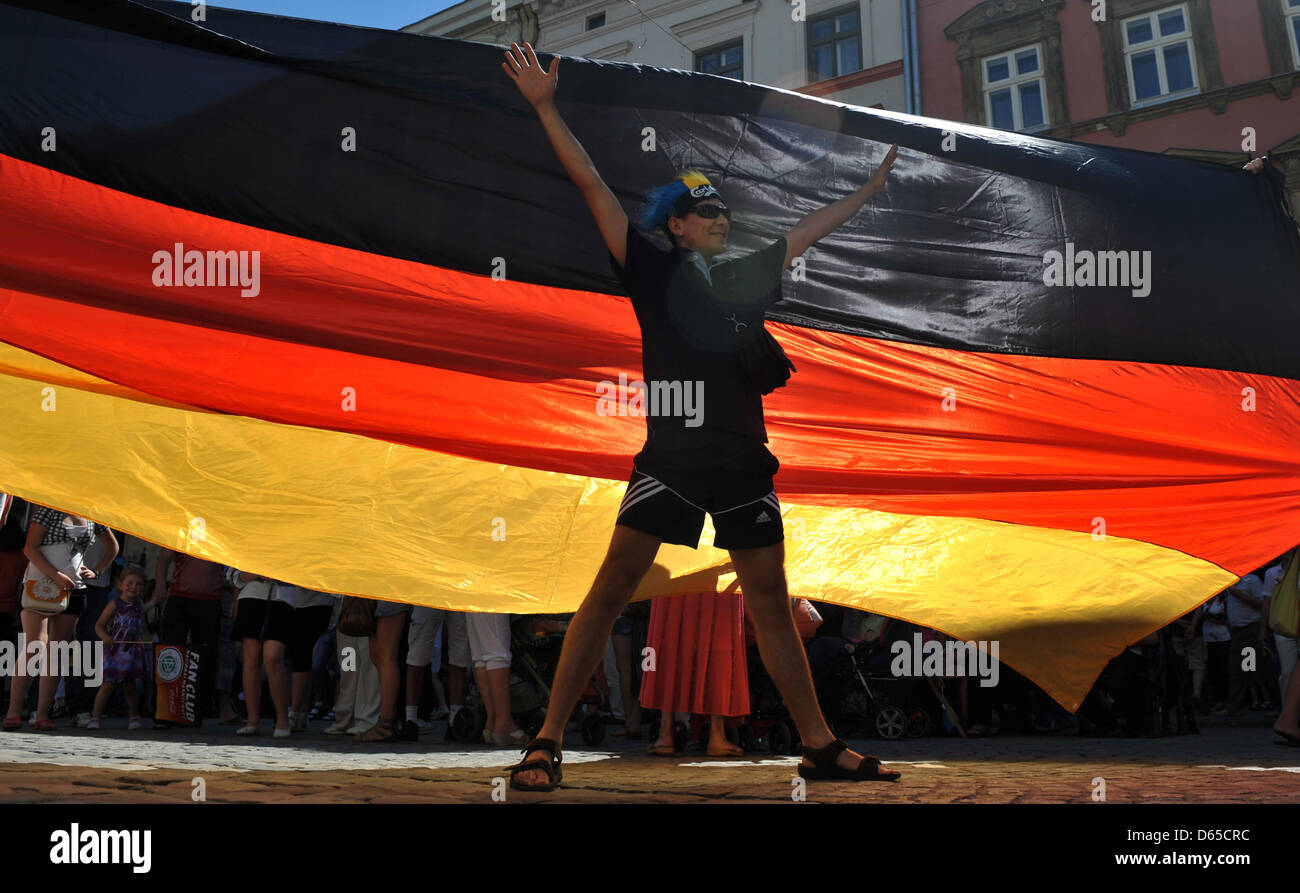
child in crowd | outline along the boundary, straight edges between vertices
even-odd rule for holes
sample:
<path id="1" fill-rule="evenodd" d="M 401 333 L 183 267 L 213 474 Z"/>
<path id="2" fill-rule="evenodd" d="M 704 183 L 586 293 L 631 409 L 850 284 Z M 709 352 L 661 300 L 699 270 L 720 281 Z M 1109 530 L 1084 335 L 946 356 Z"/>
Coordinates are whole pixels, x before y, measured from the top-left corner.
<path id="1" fill-rule="evenodd" d="M 128 729 L 135 730 L 142 727 L 139 711 L 139 693 L 143 686 L 148 672 L 148 666 L 141 626 L 143 607 L 139 600 L 145 589 L 146 582 L 144 572 L 136 566 L 124 571 L 118 582 L 119 596 L 106 606 L 95 626 L 95 631 L 105 646 L 103 681 L 94 700 L 92 718 L 87 722 L 86 729 L 100 729 L 100 718 L 116 684 L 122 685 L 129 712 Z"/>

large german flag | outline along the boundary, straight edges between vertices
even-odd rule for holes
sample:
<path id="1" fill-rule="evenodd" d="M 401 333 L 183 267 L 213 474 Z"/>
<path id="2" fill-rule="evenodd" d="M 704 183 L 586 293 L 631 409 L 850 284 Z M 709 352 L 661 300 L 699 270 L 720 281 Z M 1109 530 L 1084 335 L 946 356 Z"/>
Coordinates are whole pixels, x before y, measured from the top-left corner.
<path id="1" fill-rule="evenodd" d="M 0 2 L 0 407 L 0 489 L 93 517 L 165 545 L 314 588 L 471 610 L 564 611 L 580 603 L 604 551 L 644 420 L 599 414 L 597 383 L 641 375 L 639 330 L 588 212 L 491 46 L 212 9 L 196 23 L 189 3 Z M 1282 204 L 1278 176 L 854 108 L 706 75 L 569 58 L 561 65 L 560 110 L 626 208 L 686 167 L 704 170 L 733 206 L 733 247 L 749 251 L 865 182 L 891 142 L 903 147 L 884 194 L 804 256 L 769 323 L 800 371 L 765 403 L 789 538 L 788 572 L 794 593 L 917 621 L 965 639 L 999 640 L 1001 657 L 1073 709 L 1110 656 L 1300 541 L 1300 236 Z M 665 546 L 642 596 L 729 584 L 726 553 Z"/>

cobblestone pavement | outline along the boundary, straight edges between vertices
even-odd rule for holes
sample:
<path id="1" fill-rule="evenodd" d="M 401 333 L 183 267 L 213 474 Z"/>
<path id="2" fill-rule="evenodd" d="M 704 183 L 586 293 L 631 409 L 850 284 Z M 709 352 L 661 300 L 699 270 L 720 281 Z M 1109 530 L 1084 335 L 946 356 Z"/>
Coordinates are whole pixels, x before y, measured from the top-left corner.
<path id="1" fill-rule="evenodd" d="M 0 734 L 0 802 L 189 802 L 197 778 L 202 778 L 208 802 L 489 802 L 504 789 L 502 767 L 518 759 L 515 751 L 442 744 L 442 723 L 418 744 L 364 745 L 322 734 L 323 722 L 289 739 L 236 738 L 230 728 L 158 732 L 127 732 L 124 720 L 107 720 L 104 731 L 14 732 Z M 994 737 L 966 741 L 948 738 L 850 741 L 861 752 L 874 753 L 904 773 L 900 784 L 808 783 L 808 802 L 949 803 L 1029 803 L 1090 802 L 1103 779 L 1107 802 L 1196 803 L 1300 802 L 1300 749 L 1276 746 L 1266 725 L 1249 726 L 1204 728 L 1199 735 L 1146 739 L 1080 737 L 1076 734 Z M 600 748 L 583 747 L 577 734 L 568 733 L 564 788 L 551 794 L 505 793 L 510 802 L 791 802 L 801 791 L 795 775 L 796 758 L 751 754 L 735 760 L 710 759 L 698 751 L 667 759 L 646 756 L 644 743 L 607 738 Z"/>

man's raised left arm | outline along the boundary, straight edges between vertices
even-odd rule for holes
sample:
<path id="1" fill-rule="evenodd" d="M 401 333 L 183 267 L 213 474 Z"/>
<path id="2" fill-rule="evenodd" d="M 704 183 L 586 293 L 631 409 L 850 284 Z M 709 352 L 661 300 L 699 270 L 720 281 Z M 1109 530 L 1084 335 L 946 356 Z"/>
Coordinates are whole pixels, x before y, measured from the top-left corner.
<path id="1" fill-rule="evenodd" d="M 783 269 L 788 268 L 795 258 L 801 255 L 811 246 L 848 220 L 867 202 L 884 188 L 886 178 L 896 158 L 898 147 L 893 145 L 870 181 L 851 195 L 807 215 L 792 228 L 786 237 L 787 249 Z"/>

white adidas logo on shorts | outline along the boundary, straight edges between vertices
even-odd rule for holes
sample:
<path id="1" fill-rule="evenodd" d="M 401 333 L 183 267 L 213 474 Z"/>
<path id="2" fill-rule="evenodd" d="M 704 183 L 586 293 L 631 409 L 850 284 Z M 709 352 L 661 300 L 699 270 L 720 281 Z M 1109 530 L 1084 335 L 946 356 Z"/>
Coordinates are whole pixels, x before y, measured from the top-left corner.
<path id="1" fill-rule="evenodd" d="M 764 509 L 757 518 L 755 523 L 761 523 L 770 522 L 772 519 Z"/>

